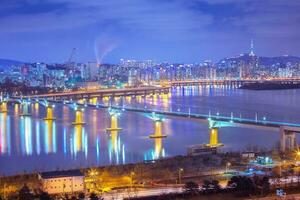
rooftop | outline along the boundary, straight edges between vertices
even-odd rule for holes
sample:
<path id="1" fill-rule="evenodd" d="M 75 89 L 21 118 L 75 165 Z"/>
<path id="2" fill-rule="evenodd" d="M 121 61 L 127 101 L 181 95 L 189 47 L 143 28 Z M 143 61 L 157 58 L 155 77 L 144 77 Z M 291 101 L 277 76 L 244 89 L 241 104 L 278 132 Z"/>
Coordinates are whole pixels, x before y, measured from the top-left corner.
<path id="1" fill-rule="evenodd" d="M 58 171 L 46 172 L 40 173 L 41 177 L 44 179 L 56 178 L 65 177 L 71 177 L 84 176 L 82 172 L 79 170 L 70 170 L 66 171 Z"/>

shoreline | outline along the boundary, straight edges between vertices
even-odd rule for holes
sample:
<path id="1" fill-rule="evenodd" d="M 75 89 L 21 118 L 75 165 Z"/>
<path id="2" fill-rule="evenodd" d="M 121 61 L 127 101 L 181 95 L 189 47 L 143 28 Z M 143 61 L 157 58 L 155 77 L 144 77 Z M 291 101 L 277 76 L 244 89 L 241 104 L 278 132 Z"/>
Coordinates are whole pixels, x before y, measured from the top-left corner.
<path id="1" fill-rule="evenodd" d="M 242 85 L 239 89 L 252 90 L 286 90 L 296 89 L 300 89 L 300 83 L 287 83 L 289 84 L 283 83 L 274 83 L 276 82 L 271 83 L 267 83 L 263 82 L 265 83 L 250 83 Z"/>

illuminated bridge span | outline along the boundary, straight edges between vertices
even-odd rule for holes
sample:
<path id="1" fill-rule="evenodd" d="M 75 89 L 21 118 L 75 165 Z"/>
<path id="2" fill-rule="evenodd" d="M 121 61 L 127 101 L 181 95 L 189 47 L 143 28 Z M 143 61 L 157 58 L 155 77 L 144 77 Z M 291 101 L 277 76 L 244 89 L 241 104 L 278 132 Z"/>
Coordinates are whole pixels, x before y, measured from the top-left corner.
<path id="1" fill-rule="evenodd" d="M 239 79 L 219 80 L 204 79 L 200 80 L 189 80 L 177 81 L 173 81 L 169 84 L 173 87 L 178 86 L 183 86 L 202 85 L 235 85 L 240 86 L 245 84 L 254 83 L 273 83 L 292 84 L 296 84 L 300 83 L 300 79 L 298 78 L 291 78 L 287 79 L 261 79 L 263 80 L 257 79 Z"/>
<path id="2" fill-rule="evenodd" d="M 206 114 L 198 114 L 189 112 L 175 111 L 168 111 L 137 107 L 119 106 L 99 104 L 76 103 L 72 101 L 68 101 L 55 99 L 51 100 L 39 99 L 34 99 L 35 104 L 41 103 L 47 108 L 47 114 L 44 120 L 49 122 L 55 120 L 55 116 L 53 116 L 54 103 L 64 103 L 74 108 L 76 117 L 75 122 L 71 123 L 76 126 L 85 124 L 83 120 L 84 107 L 88 106 L 94 108 L 109 108 L 111 119 L 111 127 L 106 130 L 111 131 L 118 131 L 122 129 L 118 126 L 117 119 L 119 111 L 128 111 L 146 114 L 155 122 L 155 133 L 150 138 L 162 138 L 167 137 L 161 133 L 161 124 L 165 116 L 176 117 L 180 117 L 199 120 L 209 124 L 210 141 L 205 147 L 214 148 L 222 146 L 224 145 L 218 141 L 218 136 L 219 129 L 223 127 L 248 127 L 265 128 L 275 130 L 279 130 L 280 134 L 280 145 L 282 153 L 287 150 L 293 150 L 297 148 L 296 137 L 296 133 L 300 133 L 300 123 L 290 123 L 286 122 L 270 121 L 264 118 L 260 121 L 257 117 L 254 119 L 250 119 L 232 116 L 226 116 Z M 17 103 L 21 104 L 23 113 L 20 115 L 30 117 L 28 106 L 31 102 L 31 100 L 22 100 L 12 99 Z M 8 111 L 7 104 L 8 98 L 0 103 L 0 113 L 7 113 Z M 165 88 L 161 87 L 162 90 L 158 90 L 158 92 L 163 92 Z M 150 91 L 154 92 L 157 91 L 153 89 Z"/>
<path id="3" fill-rule="evenodd" d="M 151 114 L 154 113 L 158 115 L 161 115 L 175 117 L 183 117 L 196 119 L 214 121 L 219 122 L 223 122 L 230 126 L 246 125 L 253 126 L 262 127 L 279 128 L 283 126 L 288 126 L 293 127 L 300 128 L 300 122 L 299 124 L 295 123 L 281 122 L 270 121 L 266 120 L 259 120 L 243 118 L 214 115 L 198 114 L 182 112 L 170 111 L 166 111 L 153 109 L 128 107 L 128 106 L 124 107 L 120 106 L 109 106 L 100 104 L 96 105 L 89 104 L 88 106 L 95 107 L 97 107 L 119 109 L 123 111 L 127 111 L 143 113 L 147 113 Z"/>
<path id="4" fill-rule="evenodd" d="M 124 111 L 128 111 L 151 114 L 153 119 L 157 121 L 154 116 L 160 116 L 183 117 L 201 120 L 209 124 L 210 134 L 210 142 L 205 146 L 210 147 L 218 147 L 224 145 L 218 141 L 218 129 L 222 127 L 247 127 L 266 128 L 274 130 L 279 130 L 280 134 L 280 147 L 282 152 L 289 150 L 293 150 L 297 148 L 296 137 L 296 133 L 300 133 L 300 123 L 291 123 L 285 122 L 269 121 L 265 119 L 261 120 L 257 119 L 250 119 L 230 116 L 211 115 L 190 113 L 182 112 L 170 111 L 166 111 L 153 109 L 128 107 L 120 106 L 112 106 L 87 104 L 89 105 L 87 106 L 99 108 L 98 107 L 114 109 L 118 109 Z"/>
<path id="5" fill-rule="evenodd" d="M 28 99 L 29 98 L 44 99 L 60 100 L 69 99 L 74 99 L 91 98 L 96 97 L 117 96 L 125 96 L 144 95 L 155 94 L 168 93 L 170 89 L 170 87 L 140 87 L 136 88 L 114 89 L 104 89 L 98 90 L 80 91 L 70 92 L 54 93 L 46 94 L 34 95 L 22 96 L 21 98 Z M 19 98 L 21 97 L 12 97 L 15 98 Z"/>

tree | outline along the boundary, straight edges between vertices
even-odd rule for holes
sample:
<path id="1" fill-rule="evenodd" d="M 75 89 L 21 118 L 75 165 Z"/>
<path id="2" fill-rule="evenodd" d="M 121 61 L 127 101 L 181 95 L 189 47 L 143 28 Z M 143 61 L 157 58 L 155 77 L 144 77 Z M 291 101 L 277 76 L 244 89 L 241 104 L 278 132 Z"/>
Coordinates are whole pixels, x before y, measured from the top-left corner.
<path id="1" fill-rule="evenodd" d="M 69 194 L 64 194 L 63 200 L 70 200 L 70 199 L 68 195 Z"/>
<path id="2" fill-rule="evenodd" d="M 199 192 L 199 185 L 197 183 L 190 181 L 191 182 L 186 182 L 184 188 L 185 192 L 195 194 Z"/>
<path id="3" fill-rule="evenodd" d="M 245 176 L 236 176 L 232 177 L 228 184 L 229 186 L 234 187 L 237 195 L 240 196 L 248 196 L 254 193 L 255 191 L 255 186 L 252 180 L 249 178 Z"/>
<path id="4" fill-rule="evenodd" d="M 78 200 L 84 200 L 85 198 L 85 194 L 82 192 L 81 191 L 78 195 Z"/>
<path id="5" fill-rule="evenodd" d="M 94 193 L 91 193 L 89 197 L 90 199 L 91 200 L 100 200 L 100 198 Z M 102 197 L 101 199 L 102 200 Z"/>
<path id="6" fill-rule="evenodd" d="M 219 186 L 219 181 L 217 180 L 212 180 L 211 184 L 213 187 L 215 191 L 215 192 L 219 192 L 221 189 L 220 184 Z"/>
<path id="7" fill-rule="evenodd" d="M 205 191 L 206 190 L 210 189 L 211 183 L 209 180 L 204 180 L 203 183 L 202 187 Z"/>
<path id="8" fill-rule="evenodd" d="M 77 200 L 77 199 L 74 195 L 73 197 L 72 195 L 71 200 Z"/>
<path id="9" fill-rule="evenodd" d="M 51 196 L 46 192 L 42 192 L 39 196 L 39 200 L 52 200 Z"/>
<path id="10" fill-rule="evenodd" d="M 267 195 L 270 191 L 270 185 L 269 178 L 270 177 L 264 176 L 262 180 L 262 193 L 263 195 Z"/>
<path id="11" fill-rule="evenodd" d="M 33 199 L 33 195 L 32 195 L 31 191 L 27 185 L 26 184 L 20 189 L 19 193 L 18 197 L 19 195 L 19 200 L 31 200 Z"/>

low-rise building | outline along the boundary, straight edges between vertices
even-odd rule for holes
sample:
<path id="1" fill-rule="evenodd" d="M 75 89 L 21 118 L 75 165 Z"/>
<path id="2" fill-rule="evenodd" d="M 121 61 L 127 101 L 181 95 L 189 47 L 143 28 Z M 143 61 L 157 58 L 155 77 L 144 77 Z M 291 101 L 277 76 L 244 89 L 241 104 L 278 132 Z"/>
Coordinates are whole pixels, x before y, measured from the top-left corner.
<path id="1" fill-rule="evenodd" d="M 50 194 L 67 193 L 82 192 L 85 190 L 84 181 L 84 174 L 79 170 L 70 170 L 68 171 L 62 171 L 48 172 L 40 173 L 39 176 L 40 180 L 41 178 L 42 187 L 43 191 L 47 192 Z"/>

